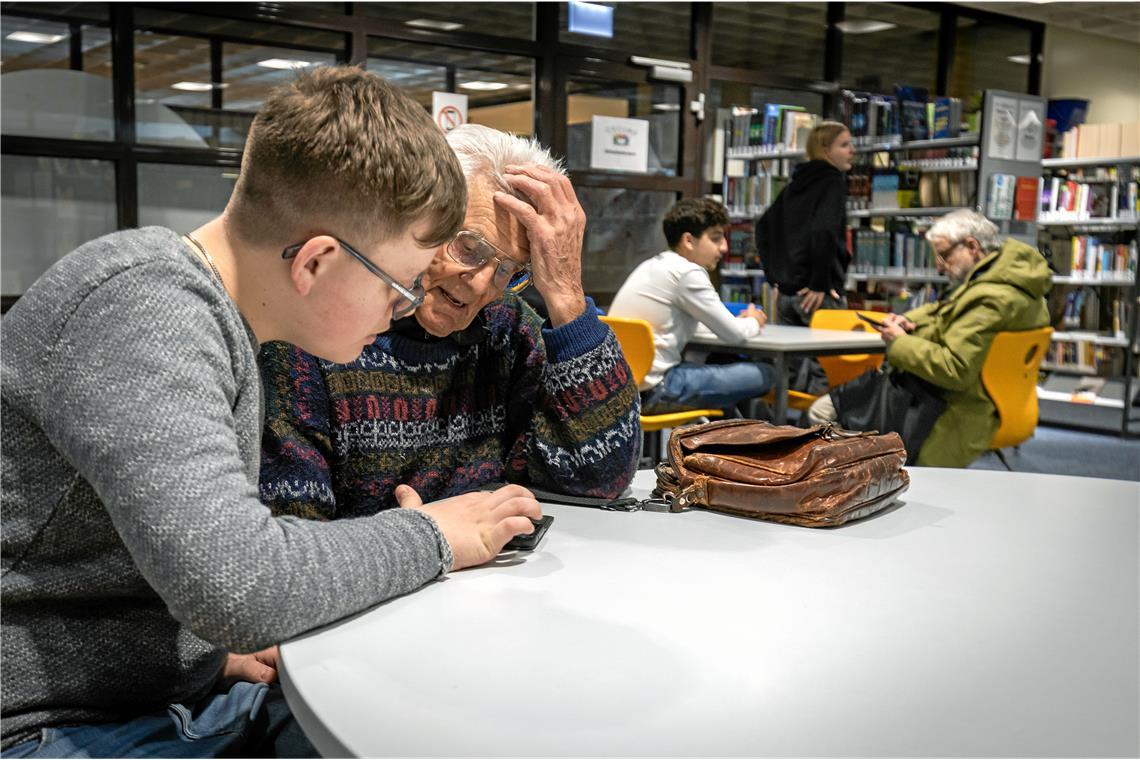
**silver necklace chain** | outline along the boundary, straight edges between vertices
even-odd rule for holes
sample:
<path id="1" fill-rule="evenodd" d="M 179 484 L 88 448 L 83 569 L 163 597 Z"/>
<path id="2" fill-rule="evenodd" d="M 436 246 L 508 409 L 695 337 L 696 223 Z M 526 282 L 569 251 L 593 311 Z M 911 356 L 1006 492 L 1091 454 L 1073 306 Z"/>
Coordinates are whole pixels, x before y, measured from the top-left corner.
<path id="1" fill-rule="evenodd" d="M 186 233 L 184 236 L 202 255 L 212 272 L 219 282 L 228 293 L 228 289 L 213 259 L 203 244 L 191 233 Z"/>

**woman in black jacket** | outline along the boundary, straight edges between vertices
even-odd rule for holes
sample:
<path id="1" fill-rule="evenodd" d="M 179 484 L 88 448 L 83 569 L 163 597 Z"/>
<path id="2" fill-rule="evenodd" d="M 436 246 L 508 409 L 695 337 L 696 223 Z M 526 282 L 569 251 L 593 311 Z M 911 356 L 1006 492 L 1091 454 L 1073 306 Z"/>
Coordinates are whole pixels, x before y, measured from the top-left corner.
<path id="1" fill-rule="evenodd" d="M 811 130 L 807 143 L 808 161 L 796 166 L 791 181 L 756 224 L 756 243 L 767 279 L 778 287 L 775 324 L 807 326 L 816 308 L 847 308 L 846 298 L 842 295 L 850 257 L 846 244 L 846 171 L 850 170 L 854 159 L 851 135 L 846 126 L 838 122 L 824 121 Z M 813 360 L 810 383 L 802 376 L 792 386 L 814 391 L 827 384 L 822 371 Z"/>
<path id="2" fill-rule="evenodd" d="M 851 169 L 854 151 L 849 130 L 842 123 L 826 121 L 814 127 L 809 136 L 807 146 L 808 161 L 795 167 L 792 180 L 757 223 L 756 240 L 767 279 L 779 287 L 777 324 L 807 325 L 814 311 L 827 301 L 830 308 L 846 308 L 842 295 L 849 257 L 845 242 L 846 186 L 845 172 Z"/>

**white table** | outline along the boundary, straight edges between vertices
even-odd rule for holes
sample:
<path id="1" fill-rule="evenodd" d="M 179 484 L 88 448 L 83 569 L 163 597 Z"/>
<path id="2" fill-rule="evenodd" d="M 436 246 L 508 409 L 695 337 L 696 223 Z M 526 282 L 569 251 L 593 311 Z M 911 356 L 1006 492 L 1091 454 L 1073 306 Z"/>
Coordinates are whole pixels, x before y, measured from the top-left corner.
<path id="1" fill-rule="evenodd" d="M 703 512 L 626 514 L 551 504 L 556 520 L 536 552 L 450 576 L 417 592 L 282 646 L 282 680 L 293 711 L 317 747 L 329 755 L 490 757 L 765 756 L 1136 756 L 1140 749 L 1140 538 L 1140 485 L 1129 482 L 1015 473 L 914 468 L 905 506 L 834 530 L 804 529 Z"/>
<path id="2" fill-rule="evenodd" d="M 885 352 L 886 346 L 879 333 L 872 329 L 847 331 L 770 324 L 765 326 L 760 334 L 742 343 L 725 342 L 701 324 L 687 346 L 710 349 L 735 351 L 759 358 L 770 358 L 774 366 L 774 395 L 773 422 L 781 425 L 786 419 L 788 391 L 787 358 L 797 356 L 838 355 L 856 353 L 880 354 Z"/>

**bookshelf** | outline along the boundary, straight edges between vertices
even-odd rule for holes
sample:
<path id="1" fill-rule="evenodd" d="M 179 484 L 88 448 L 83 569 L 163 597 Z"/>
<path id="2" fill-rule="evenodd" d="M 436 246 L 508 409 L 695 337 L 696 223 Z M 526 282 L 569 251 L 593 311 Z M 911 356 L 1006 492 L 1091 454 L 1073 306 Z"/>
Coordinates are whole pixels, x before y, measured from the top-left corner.
<path id="1" fill-rule="evenodd" d="M 1140 320 L 1140 283 L 1137 278 L 1140 238 L 1140 156 L 1043 160 L 1039 205 L 1039 245 L 1057 270 L 1049 303 L 1055 331 L 1038 389 L 1041 421 L 1114 431 L 1129 435 L 1140 414 L 1134 403 L 1140 389 L 1137 357 Z"/>

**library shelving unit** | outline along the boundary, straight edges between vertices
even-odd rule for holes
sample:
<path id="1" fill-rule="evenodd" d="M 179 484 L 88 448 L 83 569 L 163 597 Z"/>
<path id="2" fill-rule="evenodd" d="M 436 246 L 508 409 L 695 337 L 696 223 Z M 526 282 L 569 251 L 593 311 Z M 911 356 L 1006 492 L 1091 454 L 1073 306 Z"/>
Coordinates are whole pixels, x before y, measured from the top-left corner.
<path id="1" fill-rule="evenodd" d="M 1050 301 L 1055 331 L 1038 390 L 1041 421 L 1118 432 L 1129 436 L 1140 416 L 1136 401 L 1140 391 L 1137 356 L 1140 321 L 1140 284 L 1137 277 L 1137 248 L 1140 237 L 1140 221 L 1136 208 L 1136 193 L 1140 178 L 1140 156 L 1044 160 L 1041 197 L 1040 244 L 1057 269 Z"/>

